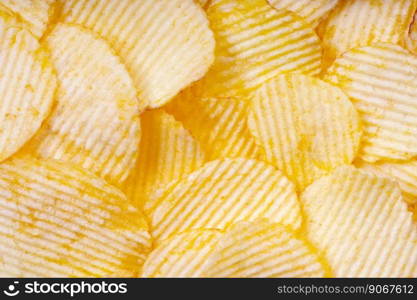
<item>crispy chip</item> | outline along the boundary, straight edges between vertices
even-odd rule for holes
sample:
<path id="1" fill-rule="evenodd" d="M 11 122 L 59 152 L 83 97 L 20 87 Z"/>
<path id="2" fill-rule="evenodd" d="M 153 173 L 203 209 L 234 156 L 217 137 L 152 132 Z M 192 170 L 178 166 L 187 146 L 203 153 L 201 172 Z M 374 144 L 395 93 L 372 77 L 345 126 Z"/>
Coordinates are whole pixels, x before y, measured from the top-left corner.
<path id="1" fill-rule="evenodd" d="M 202 276 L 213 277 L 286 277 L 319 277 L 330 276 L 330 271 L 326 261 L 319 255 L 317 250 L 306 240 L 298 234 L 287 228 L 279 224 L 272 224 L 262 220 L 253 223 L 243 222 L 237 224 L 231 227 L 218 241 L 217 246 L 209 258 Z"/>
<path id="2" fill-rule="evenodd" d="M 408 50 L 415 54 L 417 54 L 417 14 L 415 14 L 413 18 L 413 20 L 409 27 L 408 33 L 405 39 L 405 45 Z"/>
<path id="3" fill-rule="evenodd" d="M 304 18 L 311 23 L 313 27 L 316 27 L 321 20 L 338 4 L 338 0 L 313 0 L 315 1 L 307 0 L 267 0 L 274 8 L 279 9 L 284 9 L 292 11 Z"/>
<path id="4" fill-rule="evenodd" d="M 303 75 L 280 75 L 264 84 L 252 94 L 252 105 L 249 117 L 249 127 L 257 140 L 265 149 L 267 160 L 284 172 L 297 186 L 301 190 L 318 178 L 330 172 L 335 168 L 341 165 L 351 163 L 356 155 L 361 135 L 361 129 L 358 115 L 349 99 L 338 89 L 319 79 Z"/>
<path id="5" fill-rule="evenodd" d="M 59 86 L 57 96 L 58 103 L 51 115 L 27 147 L 30 152 L 45 158 L 51 158 L 73 162 L 87 169 L 95 172 L 109 181 L 118 184 L 126 179 L 136 160 L 140 137 L 139 106 L 136 93 L 132 80 L 123 65 L 112 51 L 105 41 L 94 35 L 88 30 L 77 25 L 59 24 L 49 36 L 46 41 L 53 61 L 58 74 Z"/>
<path id="6" fill-rule="evenodd" d="M 306 189 L 301 198 L 304 212 L 307 218 L 306 227 L 308 238 L 318 247 L 323 250 L 334 272 L 336 277 L 417 277 L 417 227 L 412 222 L 412 214 L 407 209 L 407 204 L 402 200 L 401 192 L 396 183 L 387 179 L 368 175 L 352 167 L 344 166 L 334 171 L 330 176 L 320 179 Z"/>
<path id="7" fill-rule="evenodd" d="M 11 160 L 0 164 L 0 204 L 2 208 L 0 215 L 0 276 L 15 277 L 68 277 L 137 276 L 151 245 L 150 238 L 145 220 L 142 214 L 127 205 L 126 199 L 122 193 L 101 179 L 82 169 L 68 164 L 51 160 L 37 160 L 25 157 Z"/>
<path id="8" fill-rule="evenodd" d="M 280 73 L 287 72 L 296 72 L 310 74 L 318 74 L 321 70 L 321 47 L 319 39 L 310 25 L 291 12 L 284 10 L 275 10 L 264 0 L 213 0 L 207 10 L 208 17 L 216 38 L 216 61 L 202 82 L 204 86 L 204 95 L 208 97 L 227 96 L 238 94 L 252 90 L 270 78 Z"/>
<path id="9" fill-rule="evenodd" d="M 381 43 L 370 46 L 356 48 L 343 54 L 328 71 L 325 79 L 339 86 L 351 99 L 359 112 L 364 123 L 364 134 L 359 156 L 363 160 L 369 162 L 375 162 L 379 160 L 404 160 L 409 159 L 417 155 L 417 103 L 414 98 L 417 93 L 417 58 L 399 46 L 390 44 Z"/>
<path id="10" fill-rule="evenodd" d="M 201 277 L 210 256 L 213 251 L 218 240 L 222 234 L 219 230 L 207 229 L 196 229 L 175 235 L 168 239 L 163 241 L 158 247 L 151 252 L 144 264 L 142 273 L 142 277 Z"/>
<path id="11" fill-rule="evenodd" d="M 132 75 L 140 97 L 148 102 L 149 106 L 153 108 L 159 107 L 168 101 L 181 90 L 204 75 L 214 60 L 214 39 L 204 12 L 193 0 L 133 0 L 129 1 L 111 0 L 64 0 L 63 18 L 66 22 L 81 24 L 91 29 L 107 39 L 122 58 Z"/>
<path id="12" fill-rule="evenodd" d="M 301 221 L 301 214 L 298 200 L 293 184 L 279 171 L 273 167 L 260 161 L 245 159 L 225 159 L 207 163 L 203 167 L 180 180 L 168 186 L 158 199 L 151 201 L 145 206 L 145 210 L 148 214 L 152 229 L 151 234 L 156 241 L 165 239 L 171 235 L 192 229 L 203 228 L 213 228 L 222 229 L 235 222 L 241 221 L 251 221 L 261 217 L 265 218 L 274 222 L 281 222 L 294 228 L 299 228 Z"/>
<path id="13" fill-rule="evenodd" d="M 184 175 L 189 173 L 202 166 L 205 160 L 205 155 L 199 144 L 183 126 L 170 115 L 162 110 L 148 111 L 141 115 L 141 119 L 142 135 L 138 159 L 136 165 L 128 179 L 124 185 L 123 190 L 127 195 L 132 204 L 139 207 L 143 206 L 150 194 L 165 184 Z"/>
<path id="14" fill-rule="evenodd" d="M 52 105 L 56 86 L 56 77 L 43 49 L 39 47 L 37 40 L 29 32 L 19 25 L 12 15 L 0 13 L 0 97 L 1 101 L 0 124 L 0 161 L 2 161 L 17 151 L 26 142 L 33 136 L 49 113 Z"/>
<path id="15" fill-rule="evenodd" d="M 375 43 L 383 42 L 395 44 L 401 42 L 406 36 L 415 11 L 417 8 L 417 0 L 371 0 L 367 1 L 359 0 L 342 0 L 331 13 L 329 17 L 320 30 L 322 36 L 324 51 L 324 64 L 327 66 L 331 64 L 334 59 L 350 49 Z"/>

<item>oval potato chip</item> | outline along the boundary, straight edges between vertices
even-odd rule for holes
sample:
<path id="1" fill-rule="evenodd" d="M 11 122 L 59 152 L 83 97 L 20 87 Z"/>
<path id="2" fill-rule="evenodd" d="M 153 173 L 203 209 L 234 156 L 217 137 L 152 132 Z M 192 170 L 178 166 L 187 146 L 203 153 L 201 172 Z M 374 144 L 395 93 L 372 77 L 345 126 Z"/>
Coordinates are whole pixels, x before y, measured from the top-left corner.
<path id="1" fill-rule="evenodd" d="M 265 149 L 267 160 L 285 173 L 296 185 L 298 190 L 302 190 L 316 179 L 327 174 L 340 165 L 352 163 L 357 152 L 361 135 L 361 128 L 358 115 L 348 97 L 339 89 L 319 79 L 303 75 L 293 74 L 289 75 L 280 75 L 262 85 L 252 95 L 252 104 L 249 116 L 249 128 L 259 144 Z"/>
<path id="2" fill-rule="evenodd" d="M 91 173 L 69 164 L 51 160 L 38 160 L 28 157 L 9 160 L 0 164 L 0 276 L 15 277 L 102 277 L 137 276 L 151 246 L 150 237 L 144 217 L 141 213 L 128 206 L 126 199 L 122 193 Z"/>
<path id="3" fill-rule="evenodd" d="M 360 114 L 364 124 L 364 134 L 358 158 L 368 162 L 375 162 L 381 160 L 407 160 L 417 155 L 417 103 L 414 98 L 417 93 L 417 58 L 399 46 L 390 44 L 381 43 L 370 46 L 355 48 L 345 53 L 335 61 L 327 73 L 325 79 L 341 88 L 351 99 Z"/>
<path id="4" fill-rule="evenodd" d="M 215 42 L 205 14 L 201 7 L 192 0 L 131 0 L 127 1 L 113 0 L 65 0 L 63 8 L 62 17 L 65 22 L 81 24 L 91 29 L 107 39 L 123 60 L 131 73 L 138 91 L 139 98 L 147 101 L 149 107 L 156 108 L 167 102 L 181 90 L 204 75 L 213 62 Z"/>
<path id="5" fill-rule="evenodd" d="M 396 183 L 387 179 L 368 175 L 350 166 L 342 166 L 328 176 L 318 180 L 307 188 L 301 197 L 303 207 L 303 211 L 306 216 L 306 229 L 308 238 L 319 248 L 324 252 L 334 272 L 336 277 L 417 277 L 417 227 L 412 222 L 412 216 L 402 198 L 400 189 Z"/>
<path id="6" fill-rule="evenodd" d="M 274 224 L 263 221 L 257 221 L 252 223 L 246 222 L 239 223 L 231 227 L 224 235 L 219 238 L 216 248 L 209 257 L 203 276 L 210 277 L 242 277 L 249 278 L 260 277 L 264 278 L 283 277 L 287 278 L 292 277 L 321 277 L 330 276 L 330 270 L 324 258 L 320 257 L 317 251 L 307 240 L 291 230 L 279 224 Z"/>
<path id="7" fill-rule="evenodd" d="M 75 163 L 98 174 L 112 183 L 119 184 L 126 179 L 136 160 L 140 137 L 140 130 L 139 111 L 145 105 L 138 103 L 133 82 L 124 66 L 105 41 L 96 36 L 92 32 L 77 25 L 58 24 L 45 41 L 56 69 L 59 82 L 57 97 L 57 105 L 41 129 L 27 146 L 27 151 L 45 158 L 52 158 Z"/>

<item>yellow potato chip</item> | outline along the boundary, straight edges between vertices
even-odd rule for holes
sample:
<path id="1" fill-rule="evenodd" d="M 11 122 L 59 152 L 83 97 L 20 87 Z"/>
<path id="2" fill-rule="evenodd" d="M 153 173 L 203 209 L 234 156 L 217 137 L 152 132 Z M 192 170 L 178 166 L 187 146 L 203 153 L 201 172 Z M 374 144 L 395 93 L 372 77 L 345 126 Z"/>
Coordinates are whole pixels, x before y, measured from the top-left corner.
<path id="1" fill-rule="evenodd" d="M 318 252 L 307 240 L 291 230 L 279 224 L 272 224 L 262 220 L 253 223 L 243 222 L 237 224 L 233 226 L 222 236 L 218 240 L 217 246 L 208 259 L 203 276 L 210 277 L 243 277 L 247 278 L 260 277 L 328 277 L 331 273 L 326 261 L 318 253 Z"/>
<path id="2" fill-rule="evenodd" d="M 280 73 L 289 72 L 296 72 L 310 74 L 318 74 L 321 70 L 321 47 L 319 39 L 310 25 L 290 11 L 273 9 L 265 0 L 213 0 L 207 10 L 207 14 L 216 39 L 216 61 L 202 82 L 204 86 L 204 95 L 208 97 L 236 95 L 252 90 L 267 80 Z"/>
<path id="3" fill-rule="evenodd" d="M 126 179 L 136 160 L 140 137 L 140 130 L 139 113 L 143 103 L 139 104 L 133 82 L 124 66 L 105 41 L 94 35 L 88 30 L 77 25 L 59 24 L 47 38 L 46 43 L 57 72 L 59 83 L 57 98 L 57 104 L 51 115 L 27 147 L 28 151 L 44 158 L 52 158 L 75 163 L 86 169 L 91 170 L 111 182 L 117 184 Z"/>
<path id="4" fill-rule="evenodd" d="M 413 18 L 413 20 L 409 27 L 408 33 L 406 36 L 404 44 L 407 49 L 408 50 L 415 54 L 417 54 L 417 14 L 415 14 Z"/>
<path id="5" fill-rule="evenodd" d="M 273 167 L 260 161 L 245 159 L 226 159 L 209 162 L 201 168 L 180 180 L 169 185 L 159 198 L 149 202 L 144 207 L 149 217 L 151 226 L 151 234 L 156 241 L 160 241 L 174 234 L 180 233 L 190 229 L 207 228 L 222 229 L 235 222 L 241 221 L 250 221 L 261 217 L 276 222 L 280 222 L 298 229 L 302 220 L 298 199 L 293 184 L 279 171 Z"/>
<path id="6" fill-rule="evenodd" d="M 323 251 L 337 277 L 417 277 L 417 227 L 412 222 L 412 216 L 402 198 L 400 189 L 396 183 L 387 179 L 368 175 L 352 167 L 342 166 L 333 172 L 330 176 L 319 179 L 307 188 L 301 197 L 304 212 L 306 216 L 306 228 L 308 238 L 319 248 Z"/>
<path id="7" fill-rule="evenodd" d="M 324 54 L 324 64 L 327 66 L 331 64 L 334 59 L 350 49 L 375 43 L 383 42 L 396 44 L 403 41 L 406 35 L 414 13 L 417 8 L 417 0 L 371 0 L 367 1 L 359 0 L 348 0 L 346 1 L 341 1 L 331 13 L 323 26 L 320 30 L 323 42 Z"/>
<path id="8" fill-rule="evenodd" d="M 143 266 L 142 277 L 201 277 L 210 256 L 213 251 L 218 240 L 222 234 L 219 230 L 209 229 L 196 229 L 172 236 L 172 237 L 161 242 L 149 255 Z"/>
<path id="9" fill-rule="evenodd" d="M 150 237 L 144 217 L 140 212 L 128 206 L 126 199 L 121 192 L 93 174 L 75 166 L 52 160 L 38 160 L 28 157 L 9 160 L 0 164 L 0 276 L 15 277 L 82 277 L 137 276 L 151 246 Z"/>
<path id="10" fill-rule="evenodd" d="M 132 0 L 128 1 L 112 0 L 70 0 L 64 2 L 62 17 L 65 22 L 81 24 L 91 29 L 107 39 L 124 61 L 134 80 L 140 98 L 146 100 L 149 106 L 153 108 L 161 106 L 168 101 L 181 90 L 204 75 L 214 60 L 214 39 L 205 14 L 201 7 L 192 0 Z"/>
<path id="11" fill-rule="evenodd" d="M 381 43 L 370 46 L 355 48 L 345 53 L 337 59 L 327 73 L 325 79 L 338 86 L 350 97 L 360 114 L 364 124 L 364 134 L 359 156 L 363 160 L 369 162 L 375 162 L 379 160 L 407 160 L 417 155 L 417 105 L 415 98 L 417 91 L 417 58 L 399 46 L 390 44 Z"/>
<path id="12" fill-rule="evenodd" d="M 298 190 L 301 190 L 318 178 L 327 174 L 340 165 L 351 163 L 355 157 L 360 142 L 361 128 L 358 115 L 348 97 L 337 88 L 319 79 L 303 75 L 293 74 L 289 75 L 280 75 L 262 85 L 252 95 L 252 103 L 248 122 L 251 131 L 260 145 L 264 147 L 268 161 L 284 172 L 297 186 Z"/>
<path id="13" fill-rule="evenodd" d="M 195 0 L 200 6 L 204 8 L 208 5 L 209 1 L 210 0 Z"/>
<path id="14" fill-rule="evenodd" d="M 56 86 L 56 78 L 53 69 L 46 56 L 45 52 L 39 45 L 36 39 L 29 32 L 19 25 L 16 19 L 11 15 L 0 13 L 0 97 L 1 101 L 0 122 L 0 162 L 7 158 L 18 150 L 33 136 L 49 113 L 53 103 Z"/>
<path id="15" fill-rule="evenodd" d="M 312 24 L 315 28 L 321 20 L 338 4 L 338 0 L 313 0 L 315 1 L 307 0 L 268 0 L 271 6 L 277 9 L 284 9 L 292 11 L 296 13 L 305 19 Z"/>
<path id="16" fill-rule="evenodd" d="M 145 112 L 141 116 L 141 120 L 142 136 L 139 151 L 139 156 L 136 164 L 133 169 L 131 174 L 123 185 L 123 191 L 127 194 L 128 198 L 135 206 L 142 207 L 151 193 L 164 185 L 189 173 L 202 166 L 205 161 L 205 155 L 199 144 L 183 126 L 180 122 L 176 121 L 173 116 L 160 109 Z"/>

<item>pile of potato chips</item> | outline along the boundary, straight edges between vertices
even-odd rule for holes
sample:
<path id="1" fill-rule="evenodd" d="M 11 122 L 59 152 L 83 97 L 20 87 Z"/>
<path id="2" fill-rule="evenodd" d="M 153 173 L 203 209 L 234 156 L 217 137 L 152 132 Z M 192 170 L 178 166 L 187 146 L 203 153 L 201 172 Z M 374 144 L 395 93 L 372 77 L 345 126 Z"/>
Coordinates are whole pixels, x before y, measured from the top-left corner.
<path id="1" fill-rule="evenodd" d="M 0 277 L 417 277 L 417 22 L 417 0 L 90 0 L 0 0 Z"/>

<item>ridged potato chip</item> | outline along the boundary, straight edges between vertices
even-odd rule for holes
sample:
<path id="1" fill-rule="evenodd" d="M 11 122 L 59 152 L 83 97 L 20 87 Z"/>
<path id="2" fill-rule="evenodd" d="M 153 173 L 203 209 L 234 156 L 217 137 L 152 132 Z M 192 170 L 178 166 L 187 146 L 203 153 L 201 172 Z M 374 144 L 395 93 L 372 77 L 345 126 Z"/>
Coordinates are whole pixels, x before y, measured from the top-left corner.
<path id="1" fill-rule="evenodd" d="M 175 235 L 159 244 L 149 255 L 143 266 L 142 277 L 188 277 L 201 277 L 210 256 L 213 251 L 218 240 L 222 235 L 221 231 L 212 229 L 196 229 Z"/>
<path id="2" fill-rule="evenodd" d="M 306 216 L 306 229 L 308 238 L 319 248 L 323 251 L 329 262 L 336 277 L 417 277 L 417 226 L 412 223 L 412 216 L 402 198 L 400 189 L 396 183 L 387 179 L 369 175 L 349 166 L 343 166 L 334 171 L 331 175 L 320 179 L 308 187 L 301 196 L 303 211 Z"/>
<path id="3" fill-rule="evenodd" d="M 43 48 L 41 48 L 36 38 L 23 27 L 19 23 L 13 16 L 5 13 L 0 13 L 0 97 L 1 101 L 0 122 L 0 161 L 4 160 L 17 151 L 35 134 L 50 111 L 54 101 L 54 95 L 56 88 L 56 76 Z"/>
<path id="4" fill-rule="evenodd" d="M 27 157 L 7 161 L 0 164 L 0 276 L 15 277 L 80 277 L 137 276 L 151 246 L 150 237 L 144 217 L 141 213 L 128 206 L 125 196 L 121 192 L 93 174 L 75 166 L 52 160 L 38 160 Z"/>
<path id="5" fill-rule="evenodd" d="M 338 0 L 295 0 L 268 0 L 271 6 L 277 9 L 284 9 L 292 11 L 296 13 L 305 19 L 312 24 L 315 28 L 321 20 L 338 4 Z"/>
<path id="6" fill-rule="evenodd" d="M 340 165 L 352 163 L 357 152 L 361 135 L 361 128 L 358 114 L 346 95 L 339 89 L 319 79 L 303 75 L 293 74 L 289 75 L 279 75 L 259 87 L 252 95 L 252 104 L 248 118 L 249 128 L 259 144 L 265 149 L 267 160 L 285 173 L 297 186 L 298 190 L 302 190 L 316 179 L 327 174 Z"/>
<path id="7" fill-rule="evenodd" d="M 203 165 L 205 161 L 205 155 L 199 144 L 183 126 L 180 122 L 176 121 L 173 116 L 160 109 L 145 112 L 141 116 L 141 123 L 142 133 L 141 142 L 139 148 L 139 156 L 131 174 L 123 185 L 123 190 L 128 197 L 129 201 L 136 206 L 143 207 L 150 194 L 163 186 L 173 180 L 178 179 L 184 175 L 190 173 Z"/>
<path id="8" fill-rule="evenodd" d="M 243 277 L 247 278 L 260 277 L 321 277 L 330 276 L 330 270 L 325 259 L 318 254 L 318 252 L 307 240 L 291 230 L 279 224 L 274 224 L 263 221 L 258 221 L 253 223 L 245 222 L 239 223 L 231 227 L 218 241 L 217 246 L 208 259 L 203 276 L 208 277 Z"/>
<path id="9" fill-rule="evenodd" d="M 245 159 L 226 159 L 209 162 L 201 168 L 180 180 L 169 185 L 159 198 L 149 202 L 145 208 L 150 220 L 152 237 L 158 242 L 172 235 L 192 229 L 205 228 L 222 229 L 238 221 L 251 221 L 261 217 L 276 222 L 291 226 L 296 229 L 301 225 L 301 215 L 299 203 L 293 184 L 279 171 L 273 167 L 260 161 Z"/>
<path id="10" fill-rule="evenodd" d="M 324 52 L 324 63 L 327 67 L 332 63 L 334 59 L 350 49 L 375 43 L 383 42 L 396 44 L 402 42 L 408 33 L 408 28 L 412 20 L 413 15 L 417 8 L 417 0 L 342 0 L 331 13 L 328 18 L 321 26 L 323 26 L 319 31 L 322 37 Z"/>
<path id="11" fill-rule="evenodd" d="M 52 60 L 57 71 L 59 86 L 57 94 L 57 104 L 52 113 L 39 131 L 27 146 L 27 151 L 34 153 L 39 157 L 52 158 L 75 163 L 98 174 L 112 183 L 119 184 L 126 179 L 136 160 L 140 137 L 140 127 L 139 114 L 144 105 L 138 101 L 133 82 L 124 66 L 105 41 L 96 36 L 92 32 L 77 25 L 58 24 L 46 40 Z"/>
<path id="12" fill-rule="evenodd" d="M 381 160 L 407 160 L 417 155 L 417 103 L 414 98 L 417 93 L 417 58 L 404 49 L 397 45 L 381 43 L 370 46 L 355 48 L 345 53 L 335 61 L 327 73 L 325 79 L 341 88 L 351 99 L 360 114 L 364 124 L 364 135 L 358 157 L 367 162 L 375 162 Z"/>
<path id="13" fill-rule="evenodd" d="M 181 90 L 204 75 L 213 62 L 215 42 L 205 14 L 201 7 L 192 0 L 131 0 L 127 1 L 113 0 L 65 0 L 62 12 L 62 18 L 65 22 L 81 24 L 91 29 L 107 39 L 123 60 L 131 73 L 138 91 L 139 97 L 147 102 L 149 107 L 156 108 L 167 102 Z"/>
<path id="14" fill-rule="evenodd" d="M 216 59 L 213 66 L 203 80 L 204 90 L 204 95 L 208 97 L 229 96 L 250 91 L 269 79 L 280 73 L 289 72 L 296 72 L 310 74 L 318 74 L 321 70 L 321 45 L 318 37 L 310 25 L 292 12 L 274 9 L 264 0 L 212 0 L 207 10 L 207 14 L 216 40 Z"/>

